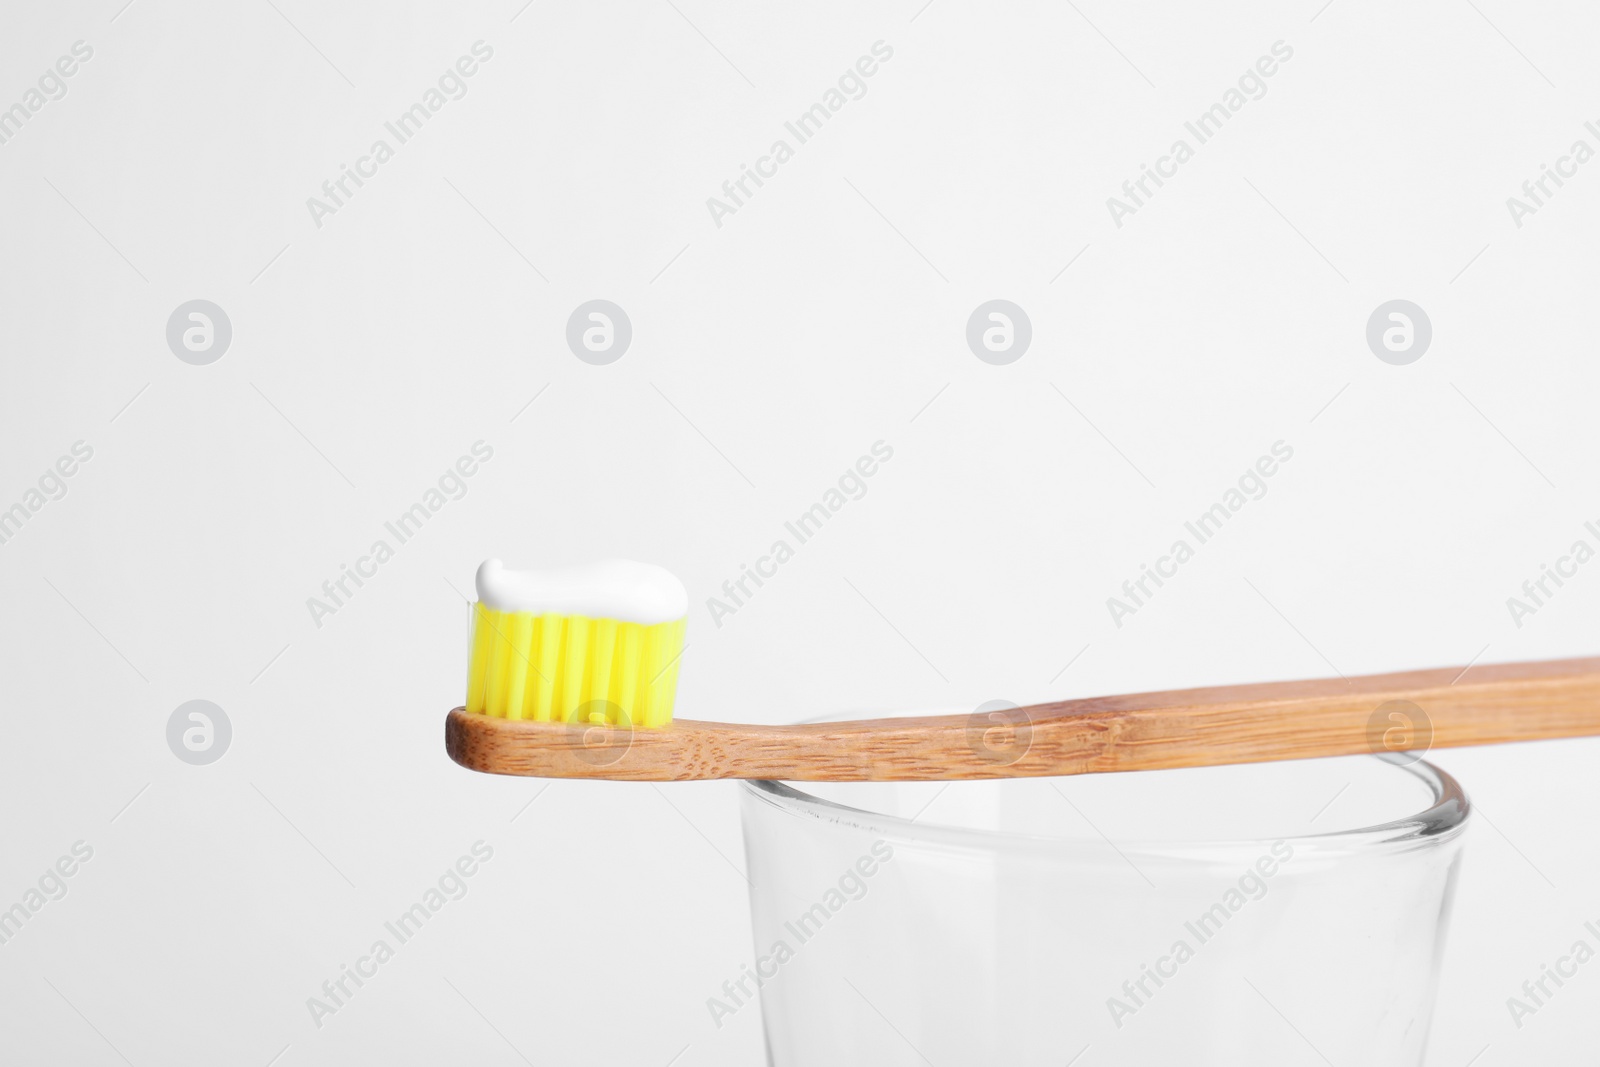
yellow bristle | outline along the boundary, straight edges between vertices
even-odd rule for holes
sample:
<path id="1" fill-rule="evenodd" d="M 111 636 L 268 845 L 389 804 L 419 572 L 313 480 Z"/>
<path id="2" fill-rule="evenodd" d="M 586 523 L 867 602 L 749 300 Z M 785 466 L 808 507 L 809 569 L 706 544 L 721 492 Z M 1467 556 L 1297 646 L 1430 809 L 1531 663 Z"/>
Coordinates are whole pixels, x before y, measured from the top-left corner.
<path id="1" fill-rule="evenodd" d="M 562 621 L 561 617 L 553 615 L 542 615 L 535 620 L 534 646 L 530 658 L 530 666 L 535 678 L 530 718 L 536 721 L 552 721 L 555 698 L 555 680 L 558 675 L 558 667 Z"/>
<path id="2" fill-rule="evenodd" d="M 508 616 L 506 626 L 508 642 L 513 654 L 508 663 L 505 702 L 506 718 L 519 719 L 525 718 L 524 709 L 525 694 L 530 673 L 526 666 L 527 651 L 532 647 L 533 616 L 518 613 Z"/>
<path id="3" fill-rule="evenodd" d="M 541 721 L 623 724 L 660 727 L 671 721 L 679 662 L 687 619 L 649 625 L 609 619 L 496 611 L 481 604 L 474 605 L 466 710 L 495 717 Z"/>
<path id="4" fill-rule="evenodd" d="M 564 618 L 565 629 L 563 651 L 557 685 L 556 719 L 568 722 L 578 721 L 578 713 L 582 704 L 582 694 L 584 686 L 584 670 L 593 620 L 576 615 Z"/>
<path id="5" fill-rule="evenodd" d="M 485 638 L 489 644 L 488 661 L 485 683 L 485 711 L 493 717 L 506 717 L 505 694 L 507 672 L 511 655 L 510 641 L 504 631 L 504 614 L 490 611 L 485 616 Z"/>
<path id="6" fill-rule="evenodd" d="M 588 662 L 584 665 L 585 685 L 580 697 L 584 721 L 593 722 L 596 714 L 600 713 L 602 722 L 614 714 L 619 715 L 625 721 L 631 721 L 620 710 L 620 705 L 606 704 L 611 701 L 612 662 L 616 649 L 616 632 L 619 622 L 611 619 L 594 619 L 592 623 L 592 630 L 588 653 Z"/>
<path id="7" fill-rule="evenodd" d="M 480 603 L 474 603 L 472 607 L 473 621 L 473 633 L 470 650 L 468 691 L 465 705 L 468 711 L 482 713 L 485 709 L 485 686 L 489 663 L 489 643 L 479 638 L 486 627 L 485 615 L 488 610 Z"/>
<path id="8" fill-rule="evenodd" d="M 614 694 L 613 699 L 619 706 L 630 709 L 629 723 L 635 720 L 630 711 L 637 706 L 640 687 L 641 653 L 644 639 L 641 626 L 624 626 L 619 628 L 618 643 L 613 679 L 611 685 Z"/>

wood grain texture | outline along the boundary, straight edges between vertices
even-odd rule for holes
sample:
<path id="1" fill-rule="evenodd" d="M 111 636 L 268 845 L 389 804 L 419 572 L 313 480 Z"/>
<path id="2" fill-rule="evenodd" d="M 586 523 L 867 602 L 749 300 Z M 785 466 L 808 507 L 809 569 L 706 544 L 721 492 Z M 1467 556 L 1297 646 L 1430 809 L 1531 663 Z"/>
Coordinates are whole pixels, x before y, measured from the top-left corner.
<path id="1" fill-rule="evenodd" d="M 455 709 L 446 718 L 446 749 L 455 762 L 476 771 L 511 775 L 644 781 L 756 778 L 802 781 L 920 781 L 1059 775 L 1227 764 L 1600 735 L 1600 657 L 1077 699 L 982 715 L 929 716 L 781 726 L 726 724 L 681 720 L 652 730 L 500 720 Z"/>

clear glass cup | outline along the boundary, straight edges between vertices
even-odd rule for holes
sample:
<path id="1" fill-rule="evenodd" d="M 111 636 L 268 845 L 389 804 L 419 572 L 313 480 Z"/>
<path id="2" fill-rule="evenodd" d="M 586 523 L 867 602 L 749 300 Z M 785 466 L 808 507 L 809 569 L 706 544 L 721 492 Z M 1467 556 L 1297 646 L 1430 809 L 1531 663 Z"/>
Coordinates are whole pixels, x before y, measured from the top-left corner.
<path id="1" fill-rule="evenodd" d="M 1382 755 L 1230 767 L 987 782 L 803 784 L 746 782 L 740 800 L 752 893 L 755 960 L 721 991 L 713 1015 L 761 1006 L 769 1064 L 779 1067 L 871 1065 L 1150 1065 L 1412 1067 L 1422 1064 L 1469 804 L 1458 783 L 1437 768 L 1407 755 Z"/>

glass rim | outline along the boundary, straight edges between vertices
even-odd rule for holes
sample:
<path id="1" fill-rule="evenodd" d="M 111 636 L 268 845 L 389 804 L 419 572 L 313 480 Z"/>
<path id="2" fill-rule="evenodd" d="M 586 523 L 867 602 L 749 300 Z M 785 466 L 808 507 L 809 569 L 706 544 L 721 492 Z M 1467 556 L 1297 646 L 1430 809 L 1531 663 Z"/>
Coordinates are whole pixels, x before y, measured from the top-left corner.
<path id="1" fill-rule="evenodd" d="M 1116 849 L 1172 859 L 1204 858 L 1237 848 L 1257 848 L 1279 841 L 1317 852 L 1330 853 L 1403 851 L 1440 845 L 1458 836 L 1467 826 L 1472 806 L 1467 794 L 1453 775 L 1412 753 L 1377 752 L 1370 755 L 1421 782 L 1430 792 L 1433 802 L 1417 813 L 1379 823 L 1343 830 L 1265 838 L 1225 838 L 1191 841 L 1149 838 L 1118 842 Z M 931 845 L 990 853 L 1006 851 L 1071 851 L 1104 843 L 922 822 L 829 800 L 798 788 L 796 783 L 767 779 L 748 779 L 740 783 L 748 796 L 795 815 L 875 833 L 895 843 Z"/>

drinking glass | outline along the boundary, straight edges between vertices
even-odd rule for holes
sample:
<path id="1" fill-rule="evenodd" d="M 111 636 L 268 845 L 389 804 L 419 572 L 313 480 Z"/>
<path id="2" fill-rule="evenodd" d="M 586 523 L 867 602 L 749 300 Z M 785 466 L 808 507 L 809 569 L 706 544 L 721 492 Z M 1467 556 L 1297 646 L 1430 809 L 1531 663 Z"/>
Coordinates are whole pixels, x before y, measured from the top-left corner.
<path id="1" fill-rule="evenodd" d="M 1217 1067 L 1417 1067 L 1422 1064 L 1469 802 L 1451 776 L 1407 753 L 1122 774 L 950 783 L 743 784 L 740 802 L 752 890 L 754 960 L 724 989 L 713 1014 L 760 1010 L 772 1067 L 1020 1065 L 1213 1065 Z"/>

